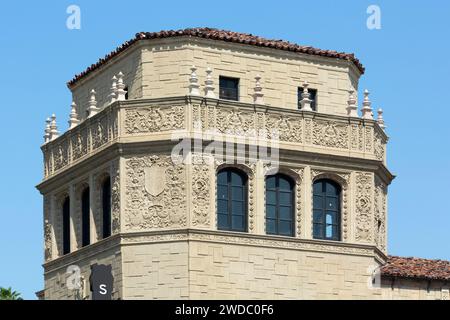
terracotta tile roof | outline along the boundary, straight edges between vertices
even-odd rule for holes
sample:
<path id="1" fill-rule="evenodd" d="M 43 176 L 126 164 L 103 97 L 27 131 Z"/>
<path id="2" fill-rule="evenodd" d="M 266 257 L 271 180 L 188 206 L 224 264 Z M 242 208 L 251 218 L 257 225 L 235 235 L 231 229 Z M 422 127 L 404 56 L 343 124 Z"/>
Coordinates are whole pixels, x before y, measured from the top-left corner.
<path id="1" fill-rule="evenodd" d="M 440 260 L 423 259 L 421 258 L 407 257 L 389 256 L 387 264 L 381 268 L 381 272 L 382 276 L 391 277 L 424 279 L 435 280 L 450 280 L 450 261 Z"/>
<path id="2" fill-rule="evenodd" d="M 93 64 L 81 73 L 74 76 L 75 77 L 66 84 L 70 87 L 91 72 L 99 68 L 112 58 L 125 50 L 140 40 L 186 36 L 217 40 L 270 48 L 307 54 L 333 58 L 341 59 L 353 62 L 360 72 L 364 73 L 364 68 L 357 58 L 352 54 L 328 50 L 317 49 L 310 46 L 303 46 L 286 41 L 266 39 L 255 35 L 235 32 L 210 28 L 189 28 L 187 29 L 162 31 L 158 32 L 141 32 L 136 34 L 134 38 L 124 43 L 103 58 L 99 59 L 97 63 Z"/>

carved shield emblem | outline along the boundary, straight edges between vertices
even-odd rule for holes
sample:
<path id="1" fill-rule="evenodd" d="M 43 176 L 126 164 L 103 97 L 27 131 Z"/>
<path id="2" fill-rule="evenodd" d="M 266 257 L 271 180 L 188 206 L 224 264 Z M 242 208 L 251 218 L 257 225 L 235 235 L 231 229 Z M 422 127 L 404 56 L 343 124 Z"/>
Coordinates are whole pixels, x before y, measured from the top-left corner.
<path id="1" fill-rule="evenodd" d="M 165 168 L 154 165 L 150 167 L 144 168 L 145 182 L 145 188 L 148 193 L 153 196 L 157 196 L 163 192 L 166 186 Z"/>

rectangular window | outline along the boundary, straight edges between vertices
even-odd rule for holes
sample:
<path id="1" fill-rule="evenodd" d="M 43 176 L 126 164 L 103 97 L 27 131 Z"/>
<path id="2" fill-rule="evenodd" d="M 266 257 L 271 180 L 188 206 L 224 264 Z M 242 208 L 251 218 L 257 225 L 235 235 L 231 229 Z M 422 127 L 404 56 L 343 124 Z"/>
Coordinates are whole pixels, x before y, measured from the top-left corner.
<path id="1" fill-rule="evenodd" d="M 221 99 L 237 101 L 239 100 L 239 79 L 237 78 L 233 78 L 220 76 L 219 79 L 219 98 Z"/>
<path id="2" fill-rule="evenodd" d="M 310 93 L 311 107 L 313 111 L 317 111 L 317 90 L 315 89 L 308 88 L 308 92 Z M 298 89 L 298 109 L 302 108 L 301 107 L 301 104 L 303 89 L 304 88 L 300 87 Z"/>

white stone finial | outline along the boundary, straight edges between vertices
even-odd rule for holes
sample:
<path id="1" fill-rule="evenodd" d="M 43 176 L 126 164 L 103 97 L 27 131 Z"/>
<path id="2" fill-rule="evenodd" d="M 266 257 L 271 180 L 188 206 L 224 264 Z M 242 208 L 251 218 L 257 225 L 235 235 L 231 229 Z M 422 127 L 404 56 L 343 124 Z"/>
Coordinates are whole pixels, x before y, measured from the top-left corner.
<path id="1" fill-rule="evenodd" d="M 310 98 L 310 94 L 308 91 L 308 87 L 309 85 L 307 81 L 304 81 L 303 86 L 303 91 L 301 95 L 302 99 L 300 102 L 301 106 L 301 109 L 299 110 L 306 111 L 313 111 L 312 107 L 311 109 L 311 104 L 312 100 Z"/>
<path id="2" fill-rule="evenodd" d="M 200 94 L 198 79 L 198 78 L 196 73 L 197 69 L 194 65 L 190 68 L 191 72 L 189 80 L 189 95 L 199 96 Z"/>
<path id="3" fill-rule="evenodd" d="M 380 107 L 377 112 L 378 114 L 377 121 L 380 127 L 384 130 L 385 130 L 386 126 L 385 127 L 385 122 L 383 116 L 383 111 Z"/>
<path id="4" fill-rule="evenodd" d="M 50 141 L 51 133 L 51 126 L 50 128 L 51 123 L 51 119 L 49 118 L 47 118 L 46 121 L 45 131 L 44 138 L 44 142 L 47 143 Z"/>
<path id="5" fill-rule="evenodd" d="M 264 98 L 263 100 L 264 95 L 262 91 L 262 87 L 260 82 L 261 78 L 261 77 L 259 74 L 255 76 L 255 80 L 254 95 L 254 103 L 257 104 L 263 105 L 264 103 Z"/>
<path id="6" fill-rule="evenodd" d="M 97 108 L 96 93 L 96 92 L 93 88 L 90 93 L 90 97 L 88 111 L 88 116 L 89 118 L 93 116 L 98 113 L 99 109 Z"/>
<path id="7" fill-rule="evenodd" d="M 207 77 L 206 75 L 205 86 L 205 97 L 210 98 L 216 98 L 216 96 L 214 92 L 214 89 L 212 75 L 212 70 L 209 66 L 206 71 Z"/>
<path id="8" fill-rule="evenodd" d="M 78 120 L 78 115 L 76 111 L 76 107 L 77 107 L 75 102 L 72 102 L 71 107 L 71 112 L 69 116 L 69 122 L 68 120 L 69 125 L 69 129 L 72 129 L 77 126 L 80 122 L 79 118 Z"/>
<path id="9" fill-rule="evenodd" d="M 347 115 L 350 117 L 358 117 L 357 106 L 357 102 L 356 98 L 354 94 L 355 90 L 351 89 L 347 92 L 349 92 L 349 96 L 347 110 Z"/>
<path id="10" fill-rule="evenodd" d="M 373 121 L 373 114 L 371 106 L 371 102 L 369 98 L 369 91 L 366 89 L 364 92 L 364 97 L 363 106 L 361 110 L 362 112 L 362 118 L 365 119 L 372 119 Z"/>
<path id="11" fill-rule="evenodd" d="M 109 93 L 110 102 L 111 104 L 115 102 L 117 99 L 117 90 L 118 92 L 117 83 L 117 77 L 115 76 L 113 76 L 112 81 L 112 85 L 110 89 L 110 95 Z"/>
<path id="12" fill-rule="evenodd" d="M 50 127 L 50 141 L 51 141 L 59 137 L 59 133 L 57 127 L 56 118 L 55 114 L 52 114 L 51 118 Z"/>
<path id="13" fill-rule="evenodd" d="M 124 81 L 123 79 L 124 75 L 122 72 L 118 72 L 120 73 L 117 76 L 117 95 L 116 97 L 117 101 L 122 101 L 126 100 L 126 95 L 127 91 L 125 90 L 124 90 L 126 86 L 125 87 Z"/>

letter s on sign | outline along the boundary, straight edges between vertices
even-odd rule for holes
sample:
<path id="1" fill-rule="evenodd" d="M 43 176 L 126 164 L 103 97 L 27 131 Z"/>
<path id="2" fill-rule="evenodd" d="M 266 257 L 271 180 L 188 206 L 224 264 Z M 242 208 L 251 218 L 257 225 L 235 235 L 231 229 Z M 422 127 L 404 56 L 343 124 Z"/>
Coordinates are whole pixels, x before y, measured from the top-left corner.
<path id="1" fill-rule="evenodd" d="M 107 293 L 106 285 L 104 284 L 102 284 L 99 286 L 100 290 L 100 294 L 102 295 L 106 295 Z"/>

